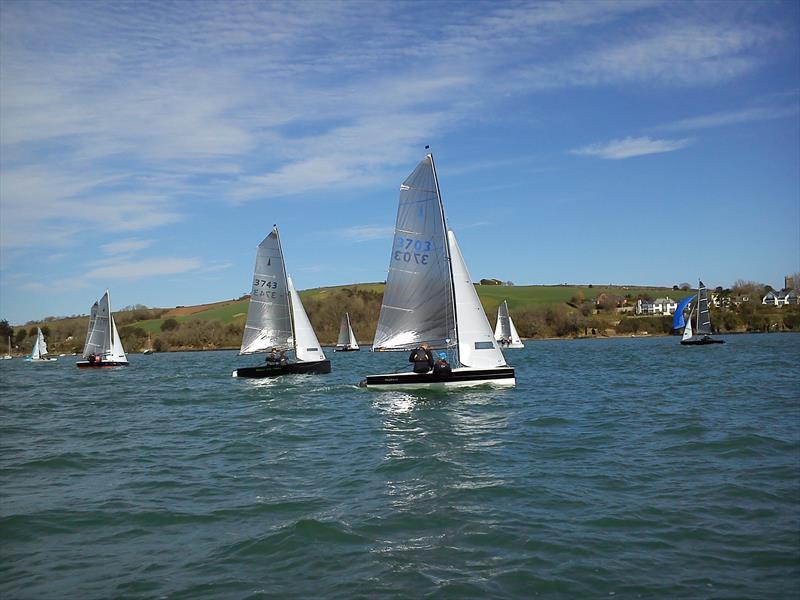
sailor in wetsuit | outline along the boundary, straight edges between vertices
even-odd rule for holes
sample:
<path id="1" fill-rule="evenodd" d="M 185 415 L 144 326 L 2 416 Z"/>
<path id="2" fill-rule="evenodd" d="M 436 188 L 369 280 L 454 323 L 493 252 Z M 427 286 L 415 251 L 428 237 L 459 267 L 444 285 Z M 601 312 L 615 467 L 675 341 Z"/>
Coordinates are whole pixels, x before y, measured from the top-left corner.
<path id="1" fill-rule="evenodd" d="M 427 343 L 423 342 L 420 347 L 412 351 L 409 357 L 409 362 L 414 363 L 413 372 L 422 374 L 427 373 L 434 367 L 434 360 Z"/>

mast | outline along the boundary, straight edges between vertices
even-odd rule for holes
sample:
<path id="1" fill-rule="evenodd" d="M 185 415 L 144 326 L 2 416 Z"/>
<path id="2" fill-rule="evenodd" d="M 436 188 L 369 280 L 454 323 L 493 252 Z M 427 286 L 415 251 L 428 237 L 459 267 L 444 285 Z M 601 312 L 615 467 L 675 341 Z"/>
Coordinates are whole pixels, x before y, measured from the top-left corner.
<path id="1" fill-rule="evenodd" d="M 290 323 L 293 347 L 295 354 L 295 358 L 297 355 L 297 346 L 296 333 L 294 321 L 294 310 L 291 295 L 288 286 L 288 278 L 285 267 L 284 255 L 282 249 L 279 232 L 276 224 L 274 224 L 273 229 L 276 234 L 276 238 L 280 254 L 281 266 L 283 272 L 284 280 L 287 284 L 287 288 L 286 291 L 289 309 Z"/>
<path id="2" fill-rule="evenodd" d="M 112 313 L 111 308 L 110 297 L 108 288 L 105 293 L 107 298 L 108 312 L 108 322 L 107 326 L 108 334 L 108 353 L 113 355 L 113 340 Z"/>
<path id="3" fill-rule="evenodd" d="M 453 340 L 455 346 L 455 355 L 459 365 L 460 361 L 458 347 L 458 326 L 457 311 L 455 297 L 455 285 L 453 276 L 451 255 L 449 245 L 448 229 L 436 169 L 432 152 L 427 155 L 430 159 L 436 190 L 444 231 L 445 249 L 445 256 L 447 264 L 450 281 L 450 298 L 453 314 L 453 330 L 457 339 Z"/>

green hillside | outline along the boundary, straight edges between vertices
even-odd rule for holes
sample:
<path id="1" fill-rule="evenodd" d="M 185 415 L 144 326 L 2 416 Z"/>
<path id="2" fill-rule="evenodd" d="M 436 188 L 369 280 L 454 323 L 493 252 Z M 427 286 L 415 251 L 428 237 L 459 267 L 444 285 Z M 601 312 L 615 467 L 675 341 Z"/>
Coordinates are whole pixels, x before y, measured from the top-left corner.
<path id="1" fill-rule="evenodd" d="M 524 337 L 555 337 L 621 333 L 669 333 L 672 321 L 667 317 L 633 317 L 630 312 L 621 314 L 614 302 L 596 307 L 595 300 L 602 292 L 613 298 L 625 298 L 627 312 L 631 310 L 640 296 L 652 298 L 668 296 L 678 301 L 690 293 L 661 287 L 556 285 L 550 286 L 513 286 L 480 285 L 476 288 L 490 323 L 494 324 L 498 305 L 505 299 L 520 335 Z M 187 349 L 236 348 L 240 343 L 249 302 L 247 297 L 209 304 L 152 309 L 143 308 L 115 313 L 115 319 L 126 349 L 134 353 L 152 343 L 157 351 Z M 381 282 L 310 289 L 300 292 L 306 311 L 322 344 L 333 344 L 337 338 L 340 316 L 348 311 L 357 338 L 366 345 L 373 338 L 379 314 L 384 286 Z M 62 319 L 49 318 L 42 322 L 14 328 L 14 340 L 17 352 L 29 351 L 36 326 L 41 326 L 54 353 L 80 351 L 83 346 L 89 317 L 73 317 Z M 735 311 L 722 311 L 715 323 L 727 330 L 761 330 L 787 327 L 793 328 L 794 311 L 771 312 L 756 302 Z"/>

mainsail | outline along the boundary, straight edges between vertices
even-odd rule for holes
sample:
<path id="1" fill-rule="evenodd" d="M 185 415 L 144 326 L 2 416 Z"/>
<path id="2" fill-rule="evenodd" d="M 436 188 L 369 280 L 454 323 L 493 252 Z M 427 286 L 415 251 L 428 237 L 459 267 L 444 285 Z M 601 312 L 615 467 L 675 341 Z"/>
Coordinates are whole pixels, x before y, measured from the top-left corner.
<path id="1" fill-rule="evenodd" d="M 702 281 L 699 281 L 699 287 L 697 297 L 697 318 L 695 334 L 702 335 L 709 335 L 712 333 L 710 319 L 708 301 L 707 290 Z"/>
<path id="2" fill-rule="evenodd" d="M 426 341 L 432 348 L 445 348 L 455 344 L 455 312 L 445 220 L 432 155 L 428 154 L 401 186 L 394 241 L 380 314 L 373 345 L 373 350 L 411 350 Z"/>
<path id="3" fill-rule="evenodd" d="M 240 354 L 248 354 L 265 351 L 274 347 L 280 350 L 292 348 L 292 328 L 289 304 L 289 296 L 282 252 L 277 227 L 258 245 L 254 273 L 254 277 Z"/>

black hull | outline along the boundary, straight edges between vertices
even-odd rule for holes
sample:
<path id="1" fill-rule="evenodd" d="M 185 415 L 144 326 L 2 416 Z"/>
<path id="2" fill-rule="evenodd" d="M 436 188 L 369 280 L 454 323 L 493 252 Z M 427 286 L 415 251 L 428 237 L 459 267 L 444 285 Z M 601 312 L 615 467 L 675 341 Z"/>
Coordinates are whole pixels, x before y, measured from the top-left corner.
<path id="1" fill-rule="evenodd" d="M 335 347 L 334 352 L 356 352 L 360 351 L 360 348 L 336 348 Z"/>
<path id="2" fill-rule="evenodd" d="M 429 373 L 422 374 L 412 373 L 399 373 L 369 376 L 361 383 L 365 388 L 373 387 L 386 389 L 396 387 L 429 388 L 464 387 L 474 385 L 506 385 L 511 386 L 515 385 L 515 372 L 513 367 L 505 367 L 494 369 L 454 369 L 450 374 L 444 375 Z"/>
<path id="3" fill-rule="evenodd" d="M 682 340 L 680 345 L 699 345 L 718 344 L 722 344 L 726 341 L 717 339 L 709 338 L 703 338 L 698 340 Z"/>
<path id="4" fill-rule="evenodd" d="M 322 361 L 290 363 L 283 365 L 269 365 L 265 364 L 253 367 L 245 367 L 234 370 L 233 377 L 254 378 L 259 378 L 276 377 L 289 374 L 327 374 L 331 372 L 331 365 L 329 360 Z"/>
<path id="5" fill-rule="evenodd" d="M 98 362 L 80 361 L 75 364 L 79 368 L 111 368 L 116 367 L 127 366 L 130 364 L 127 362 L 120 362 L 106 361 Z"/>

